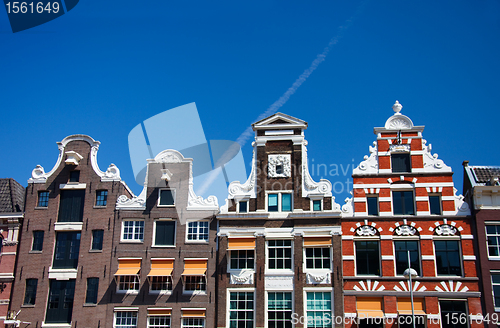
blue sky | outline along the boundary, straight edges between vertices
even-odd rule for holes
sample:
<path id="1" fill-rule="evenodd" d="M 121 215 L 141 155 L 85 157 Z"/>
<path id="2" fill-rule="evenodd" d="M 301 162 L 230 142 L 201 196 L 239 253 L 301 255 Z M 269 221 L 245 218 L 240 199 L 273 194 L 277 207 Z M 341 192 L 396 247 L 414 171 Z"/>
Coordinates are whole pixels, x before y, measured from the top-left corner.
<path id="1" fill-rule="evenodd" d="M 102 142 L 98 157 L 99 165 L 104 171 L 111 162 L 118 166 L 125 181 L 138 193 L 141 188 L 135 184 L 128 149 L 127 135 L 137 124 L 165 110 L 192 102 L 196 103 L 207 139 L 236 140 L 244 130 L 284 94 L 325 48 L 332 38 L 338 38 L 325 59 L 279 110 L 309 123 L 306 135 L 311 163 L 340 168 L 337 175 L 321 172 L 312 175 L 317 180 L 323 176 L 337 184 L 337 201 L 342 205 L 348 194 L 345 186 L 354 166 L 360 162 L 374 139 L 373 127 L 383 125 L 392 112 L 391 105 L 398 99 L 403 106 L 402 114 L 408 115 L 416 125 L 425 125 L 424 137 L 444 162 L 453 168 L 456 187 L 462 189 L 462 160 L 468 160 L 475 165 L 500 165 L 500 155 L 494 151 L 498 137 L 496 125 L 500 115 L 498 102 L 500 67 L 500 0 L 462 1 L 214 1 L 128 1 L 112 2 L 84 0 L 68 13 L 50 22 L 22 32 L 12 33 L 5 10 L 0 10 L 0 108 L 3 114 L 0 126 L 2 159 L 0 163 L 1 177 L 12 177 L 25 186 L 33 168 L 40 163 L 48 172 L 56 162 L 58 151 L 55 143 L 72 134 L 87 134 Z M 251 158 L 251 147 L 249 142 L 242 149 L 247 164 Z"/>

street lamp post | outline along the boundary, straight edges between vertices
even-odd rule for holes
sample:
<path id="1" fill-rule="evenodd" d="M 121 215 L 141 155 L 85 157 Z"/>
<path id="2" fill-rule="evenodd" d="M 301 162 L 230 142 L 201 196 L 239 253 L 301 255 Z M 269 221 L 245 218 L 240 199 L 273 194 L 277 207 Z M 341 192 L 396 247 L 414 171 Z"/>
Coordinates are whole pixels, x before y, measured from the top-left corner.
<path id="1" fill-rule="evenodd" d="M 416 277 L 418 275 L 416 271 L 417 270 L 412 269 L 411 266 L 410 256 L 410 252 L 408 249 L 407 253 L 408 259 L 408 267 L 409 268 L 404 271 L 404 276 L 409 279 L 409 285 L 411 304 L 412 316 L 412 320 L 413 328 L 416 328 L 414 310 L 413 288 L 412 281 L 412 277 Z"/>

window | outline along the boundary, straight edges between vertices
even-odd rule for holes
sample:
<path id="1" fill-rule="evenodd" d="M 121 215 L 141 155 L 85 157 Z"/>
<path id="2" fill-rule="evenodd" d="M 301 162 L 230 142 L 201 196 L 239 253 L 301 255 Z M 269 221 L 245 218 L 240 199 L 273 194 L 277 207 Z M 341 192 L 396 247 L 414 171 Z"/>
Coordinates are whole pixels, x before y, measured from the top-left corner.
<path id="1" fill-rule="evenodd" d="M 311 207 L 313 207 L 313 211 L 321 211 L 322 209 L 322 200 L 313 200 L 312 202 L 313 206 Z"/>
<path id="2" fill-rule="evenodd" d="M 429 195 L 429 204 L 430 214 L 433 215 L 440 215 L 442 214 L 441 207 L 441 197 L 438 195 Z"/>
<path id="3" fill-rule="evenodd" d="M 98 190 L 96 193 L 96 206 L 105 206 L 107 205 L 107 201 L 108 191 L 106 190 Z"/>
<path id="4" fill-rule="evenodd" d="M 135 311 L 119 311 L 115 312 L 115 322 L 113 327 L 116 328 L 137 328 L 137 312 Z"/>
<path id="5" fill-rule="evenodd" d="M 60 196 L 60 200 L 59 215 L 58 222 L 82 222 L 83 220 L 84 201 L 85 195 L 85 190 L 83 189 L 81 190 L 62 190 Z"/>
<path id="6" fill-rule="evenodd" d="M 93 230 L 92 233 L 92 243 L 91 250 L 102 250 L 103 244 L 103 230 Z"/>
<path id="7" fill-rule="evenodd" d="M 230 269 L 235 270 L 250 269 L 254 269 L 254 250 L 231 250 L 230 253 Z"/>
<path id="8" fill-rule="evenodd" d="M 142 242 L 144 237 L 144 221 L 139 221 L 125 220 L 122 225 L 123 229 L 122 234 L 122 241 L 135 241 Z"/>
<path id="9" fill-rule="evenodd" d="M 357 275 L 380 275 L 380 263 L 379 240 L 373 240 L 369 241 L 367 240 L 365 241 L 355 241 L 356 253 L 356 269 Z"/>
<path id="10" fill-rule="evenodd" d="M 45 322 L 48 323 L 71 323 L 75 286 L 75 280 L 50 280 L 49 292 Z"/>
<path id="11" fill-rule="evenodd" d="M 249 292 L 230 292 L 229 299 L 229 327 L 254 327 L 254 292 L 253 291 Z"/>
<path id="12" fill-rule="evenodd" d="M 392 191 L 393 199 L 393 209 L 394 215 L 414 215 L 414 204 L 413 191 Z"/>
<path id="13" fill-rule="evenodd" d="M 307 299 L 306 303 L 307 311 L 307 319 L 311 318 L 313 320 L 307 322 L 307 327 L 322 328 L 332 327 L 332 318 L 331 313 L 332 309 L 331 304 L 331 292 L 307 292 Z"/>
<path id="14" fill-rule="evenodd" d="M 459 240 L 439 240 L 441 241 L 434 240 L 435 247 L 436 261 L 438 275 L 452 275 L 461 276 L 462 274 L 460 261 L 460 257 Z"/>
<path id="15" fill-rule="evenodd" d="M 291 240 L 268 240 L 268 269 L 292 269 L 292 247 Z"/>
<path id="16" fill-rule="evenodd" d="M 57 232 L 56 239 L 55 251 L 53 264 L 53 268 L 62 269 L 75 269 L 78 267 L 78 263 L 81 232 Z"/>
<path id="17" fill-rule="evenodd" d="M 175 235 L 176 221 L 172 220 L 155 220 L 155 233 L 154 246 L 175 246 Z"/>
<path id="18" fill-rule="evenodd" d="M 467 320 L 460 320 L 461 318 L 468 318 L 466 306 L 466 301 L 447 301 L 441 300 L 443 301 L 439 301 L 441 312 L 441 316 L 442 328 L 468 328 Z M 453 320 L 453 318 L 458 318 L 459 320 Z"/>
<path id="19" fill-rule="evenodd" d="M 209 222 L 207 221 L 195 221 L 193 222 L 188 222 L 187 236 L 187 240 L 190 241 L 202 241 L 206 242 L 208 241 L 209 233 Z"/>
<path id="20" fill-rule="evenodd" d="M 159 200 L 158 205 L 161 206 L 174 206 L 175 204 L 175 190 L 171 189 L 163 189 L 159 191 Z"/>
<path id="21" fill-rule="evenodd" d="M 201 328 L 205 327 L 205 319 L 203 318 L 183 318 L 182 321 L 182 328 Z"/>
<path id="22" fill-rule="evenodd" d="M 39 192 L 38 193 L 38 200 L 37 207 L 48 207 L 49 193 L 48 191 L 41 191 Z"/>
<path id="23" fill-rule="evenodd" d="M 33 231 L 33 238 L 32 247 L 32 251 L 42 251 L 43 249 L 44 231 Z"/>
<path id="24" fill-rule="evenodd" d="M 37 284 L 38 280 L 36 279 L 26 279 L 26 285 L 24 301 L 23 305 L 35 305 L 37 289 Z"/>
<path id="25" fill-rule="evenodd" d="M 98 294 L 98 292 L 99 278 L 87 278 L 87 287 L 85 303 L 90 304 L 97 304 Z"/>
<path id="26" fill-rule="evenodd" d="M 420 275 L 419 247 L 419 240 L 404 240 L 400 241 L 394 241 L 395 252 L 396 268 L 396 275 L 403 275 L 405 270 L 408 269 L 408 250 L 410 253 L 410 260 L 411 268 L 415 270 Z"/>
<path id="27" fill-rule="evenodd" d="M 330 269 L 330 247 L 324 247 L 310 248 L 310 247 L 305 249 L 306 257 L 306 269 Z"/>
<path id="28" fill-rule="evenodd" d="M 500 225 L 486 225 L 486 233 L 487 239 L 488 255 L 490 257 L 500 257 Z"/>
<path id="29" fill-rule="evenodd" d="M 118 291 L 132 292 L 139 291 L 140 282 L 139 277 L 138 275 L 121 275 L 117 277 L 118 281 Z"/>
<path id="30" fill-rule="evenodd" d="M 170 276 L 153 276 L 151 279 L 151 291 L 172 291 L 172 277 Z"/>
<path id="31" fill-rule="evenodd" d="M 290 193 L 278 193 L 274 194 L 268 194 L 268 211 L 271 212 L 288 212 L 292 211 L 292 194 Z"/>
<path id="32" fill-rule="evenodd" d="M 80 171 L 71 171 L 70 174 L 69 178 L 69 182 L 79 182 L 80 175 Z"/>
<path id="33" fill-rule="evenodd" d="M 268 328 L 292 328 L 292 292 L 268 292 L 268 313 Z"/>
<path id="34" fill-rule="evenodd" d="M 170 316 L 168 315 L 160 316 L 149 316 L 148 319 L 148 328 L 169 328 L 171 327 L 171 323 Z"/>
<path id="35" fill-rule="evenodd" d="M 401 153 L 397 154 L 391 154 L 392 172 L 395 173 L 402 173 L 411 172 L 411 167 L 410 154 L 408 153 Z"/>
<path id="36" fill-rule="evenodd" d="M 499 311 L 500 309 L 500 272 L 496 272 L 498 273 L 492 273 L 491 276 L 492 281 L 493 295 L 494 301 L 495 311 Z"/>
<path id="37" fill-rule="evenodd" d="M 376 196 L 368 196 L 367 199 L 367 211 L 368 215 L 373 216 L 377 216 L 379 215 L 378 204 L 378 197 Z"/>
<path id="38" fill-rule="evenodd" d="M 248 211 L 248 201 L 240 201 L 239 203 L 238 201 L 239 207 L 239 213 L 247 213 Z"/>
<path id="39" fill-rule="evenodd" d="M 186 276 L 185 279 L 185 289 L 183 290 L 190 292 L 200 292 L 198 291 L 205 292 L 206 290 L 206 281 L 205 276 Z"/>

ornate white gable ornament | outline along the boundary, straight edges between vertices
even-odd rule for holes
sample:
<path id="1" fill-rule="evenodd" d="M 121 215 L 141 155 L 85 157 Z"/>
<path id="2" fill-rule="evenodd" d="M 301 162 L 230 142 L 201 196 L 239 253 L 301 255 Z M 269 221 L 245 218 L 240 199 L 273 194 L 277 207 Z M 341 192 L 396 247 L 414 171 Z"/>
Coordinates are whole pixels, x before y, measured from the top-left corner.
<path id="1" fill-rule="evenodd" d="M 284 154 L 282 155 L 268 155 L 268 177 L 272 178 L 287 177 L 291 176 L 291 154 Z"/>
<path id="2" fill-rule="evenodd" d="M 394 233 L 399 236 L 413 236 L 418 235 L 417 230 L 417 229 L 409 225 L 402 225 L 397 227 L 394 229 Z"/>
<path id="3" fill-rule="evenodd" d="M 400 101 L 396 101 L 394 105 L 392 107 L 395 113 L 395 114 L 388 119 L 385 124 L 385 129 L 390 130 L 401 130 L 412 129 L 414 125 L 410 118 L 404 115 L 400 114 L 400 112 L 403 106 L 398 102 Z"/>

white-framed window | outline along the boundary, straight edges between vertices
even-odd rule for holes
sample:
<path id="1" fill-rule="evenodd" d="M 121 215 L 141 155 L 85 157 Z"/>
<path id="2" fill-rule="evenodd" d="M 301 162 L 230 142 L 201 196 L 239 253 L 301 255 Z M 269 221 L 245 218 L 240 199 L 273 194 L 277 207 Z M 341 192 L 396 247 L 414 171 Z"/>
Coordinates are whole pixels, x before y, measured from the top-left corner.
<path id="1" fill-rule="evenodd" d="M 293 202 L 292 191 L 288 191 L 274 192 L 275 191 L 267 193 L 266 198 L 267 208 L 268 212 L 291 212 L 293 209 Z"/>
<path id="2" fill-rule="evenodd" d="M 367 214 L 370 216 L 378 216 L 379 214 L 379 210 L 378 197 L 375 195 L 370 195 L 366 197 L 367 202 L 366 204 L 367 210 Z"/>
<path id="3" fill-rule="evenodd" d="M 488 252 L 488 257 L 491 258 L 500 259 L 500 224 L 494 224 L 496 225 L 489 224 L 485 226 Z"/>
<path id="4" fill-rule="evenodd" d="M 392 199 L 393 215 L 415 215 L 415 209 L 414 194 L 413 190 L 392 190 Z"/>
<path id="5" fill-rule="evenodd" d="M 304 249 L 305 257 L 304 255 L 305 261 L 305 269 L 331 269 L 331 247 L 306 247 Z"/>
<path id="6" fill-rule="evenodd" d="M 332 316 L 332 289 L 316 288 L 304 288 L 304 295 L 306 315 L 307 318 L 312 318 L 312 320 L 306 320 L 306 328 L 330 328 L 334 326 L 332 324 L 334 320 Z"/>
<path id="7" fill-rule="evenodd" d="M 229 327 L 255 327 L 255 299 L 254 290 L 242 289 L 228 289 L 228 301 L 227 322 L 229 323 Z"/>
<path id="8" fill-rule="evenodd" d="M 144 220 L 122 220 L 122 228 L 121 241 L 132 242 L 143 242 L 144 238 Z"/>
<path id="9" fill-rule="evenodd" d="M 203 318 L 182 318 L 182 328 L 204 328 L 205 326 L 205 319 Z"/>
<path id="10" fill-rule="evenodd" d="M 437 276 L 462 276 L 462 266 L 461 245 L 461 240 L 457 238 L 450 239 L 446 238 L 434 238 L 434 250 Z"/>
<path id="11" fill-rule="evenodd" d="M 151 279 L 150 291 L 153 292 L 159 293 L 166 292 L 171 292 L 172 290 L 172 276 L 152 276 Z"/>
<path id="12" fill-rule="evenodd" d="M 369 275 L 380 276 L 381 272 L 380 267 L 381 267 L 380 258 L 380 240 L 377 238 L 372 238 L 368 239 L 358 239 L 354 241 L 355 249 L 355 255 L 356 275 Z"/>
<path id="13" fill-rule="evenodd" d="M 185 283 L 184 288 L 184 292 L 187 293 L 206 293 L 206 277 L 203 275 L 195 275 L 191 276 L 185 276 L 184 279 Z"/>
<path id="14" fill-rule="evenodd" d="M 248 213 L 249 210 L 248 205 L 249 205 L 249 201 L 247 200 L 239 200 L 237 203 L 237 212 L 240 213 Z"/>
<path id="15" fill-rule="evenodd" d="M 158 205 L 159 207 L 168 206 L 175 206 L 175 189 L 159 189 L 158 201 Z"/>
<path id="16" fill-rule="evenodd" d="M 311 203 L 310 206 L 313 212 L 314 211 L 322 211 L 323 209 L 323 199 L 311 199 Z"/>
<path id="17" fill-rule="evenodd" d="M 140 280 L 138 275 L 119 275 L 121 276 L 117 276 L 117 291 L 120 292 L 136 293 L 139 291 L 140 285 Z"/>
<path id="18" fill-rule="evenodd" d="M 275 327 L 292 328 L 293 297 L 291 291 L 268 291 L 267 294 L 267 321 L 268 327 Z"/>
<path id="19" fill-rule="evenodd" d="M 171 316 L 169 315 L 156 315 L 152 316 L 148 316 L 148 328 L 171 328 Z"/>
<path id="20" fill-rule="evenodd" d="M 255 252 L 252 248 L 252 250 L 229 250 L 229 270 L 253 270 L 254 268 L 255 256 Z"/>
<path id="21" fill-rule="evenodd" d="M 290 239 L 279 239 L 275 240 L 267 240 L 267 255 L 268 253 L 267 269 L 272 270 L 292 270 L 293 263 L 292 240 Z"/>
<path id="22" fill-rule="evenodd" d="M 136 311 L 115 311 L 115 318 L 113 327 L 116 328 L 137 328 L 137 322 L 138 312 Z"/>
<path id="23" fill-rule="evenodd" d="M 176 220 L 168 219 L 159 219 L 154 221 L 153 246 L 158 247 L 171 247 L 176 245 Z"/>
<path id="24" fill-rule="evenodd" d="M 500 272 L 498 271 L 493 271 L 491 272 L 491 276 L 493 295 L 493 299 L 494 303 L 495 311 L 500 311 Z"/>
<path id="25" fill-rule="evenodd" d="M 187 223 L 186 236 L 186 241 L 191 242 L 208 242 L 209 236 L 209 221 L 192 221 Z"/>

